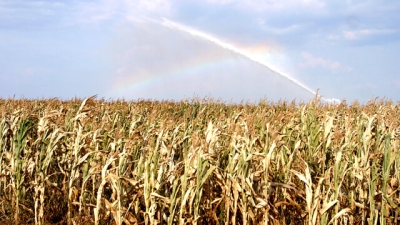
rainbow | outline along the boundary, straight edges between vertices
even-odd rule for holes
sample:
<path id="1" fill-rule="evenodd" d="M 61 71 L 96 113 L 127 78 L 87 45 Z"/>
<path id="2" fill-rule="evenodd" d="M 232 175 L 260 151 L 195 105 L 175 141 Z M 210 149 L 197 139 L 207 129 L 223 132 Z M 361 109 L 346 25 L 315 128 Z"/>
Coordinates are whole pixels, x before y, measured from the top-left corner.
<path id="1" fill-rule="evenodd" d="M 180 24 L 176 23 L 164 18 L 161 18 L 165 21 L 162 24 L 172 29 L 179 30 L 204 39 L 214 43 L 220 46 L 221 47 L 229 50 L 245 57 L 252 61 L 257 63 L 271 70 L 278 75 L 283 77 L 309 92 L 314 95 L 317 93 L 315 92 L 308 87 L 291 77 L 287 75 L 280 73 L 275 70 L 272 70 L 269 65 L 268 66 L 265 62 L 243 50 L 236 47 L 228 43 L 222 41 L 217 38 L 205 33 Z"/>
<path id="2" fill-rule="evenodd" d="M 154 85 L 161 85 L 166 81 L 170 79 L 176 79 L 198 75 L 217 68 L 223 68 L 235 65 L 237 62 L 238 57 L 243 57 L 251 61 L 259 64 L 269 69 L 274 73 L 291 82 L 313 95 L 317 94 L 308 87 L 291 77 L 282 73 L 278 72 L 269 65 L 264 60 L 259 57 L 261 52 L 263 56 L 276 56 L 273 54 L 269 54 L 271 49 L 267 46 L 263 45 L 251 47 L 250 52 L 242 48 L 239 48 L 203 32 L 185 26 L 171 21 L 164 18 L 163 19 L 162 25 L 171 29 L 187 33 L 213 43 L 234 53 L 229 57 L 222 57 L 200 58 L 178 65 L 171 65 L 172 68 L 170 68 L 162 72 L 151 74 L 137 74 L 130 76 L 124 76 L 115 82 L 108 94 L 111 96 L 116 96 L 120 97 L 143 91 Z M 321 98 L 326 102 L 330 99 Z M 338 101 L 335 98 L 334 101 Z"/>
<path id="3" fill-rule="evenodd" d="M 119 96 L 119 97 L 127 95 L 131 93 L 136 93 L 155 85 L 160 85 L 167 80 L 172 79 L 174 80 L 186 77 L 194 76 L 200 74 L 204 74 L 217 68 L 224 68 L 228 67 L 233 66 L 237 63 L 237 58 L 233 57 L 220 57 L 218 58 L 200 58 L 196 60 L 191 62 L 176 66 L 162 73 L 152 74 L 147 74 L 144 78 L 138 79 L 137 76 L 130 76 L 120 80 L 114 83 L 110 92 L 109 91 L 109 95 L 114 96 Z"/>

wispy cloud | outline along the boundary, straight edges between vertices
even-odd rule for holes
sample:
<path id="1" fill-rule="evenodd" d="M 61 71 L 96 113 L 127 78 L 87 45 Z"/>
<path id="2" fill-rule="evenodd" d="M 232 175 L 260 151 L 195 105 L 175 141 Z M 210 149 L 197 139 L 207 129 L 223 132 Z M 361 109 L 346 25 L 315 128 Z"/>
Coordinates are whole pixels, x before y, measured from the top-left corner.
<path id="1" fill-rule="evenodd" d="M 49 2 L 45 1 L 0 1 L 0 28 L 14 29 L 19 28 L 29 29 L 33 28 L 33 29 L 46 27 L 53 24 L 54 21 L 58 20 L 60 16 L 59 12 L 65 11 L 67 6 L 63 3 L 54 1 Z"/>
<path id="2" fill-rule="evenodd" d="M 23 93 L 25 89 L 8 85 L 12 82 L 40 76 L 50 86 L 55 87 L 54 82 L 62 84 L 70 80 L 71 73 L 81 79 L 99 80 L 97 71 L 101 71 L 104 77 L 110 76 L 112 80 L 119 77 L 123 84 L 127 83 L 127 77 L 132 77 L 132 82 L 144 81 L 148 78 L 157 79 L 168 72 L 180 71 L 201 65 L 212 65 L 201 71 L 211 78 L 218 84 L 222 83 L 219 76 L 211 76 L 210 71 L 220 74 L 225 72 L 227 78 L 234 74 L 246 74 L 245 82 L 254 75 L 243 68 L 247 66 L 261 75 L 263 71 L 254 69 L 253 64 L 243 62 L 237 53 L 219 47 L 209 38 L 190 35 L 159 25 L 164 17 L 211 35 L 240 49 L 241 53 L 278 70 L 299 78 L 320 74 L 322 70 L 338 72 L 355 71 L 342 77 L 328 76 L 318 81 L 310 80 L 310 84 L 323 90 L 331 90 L 330 96 L 336 95 L 335 91 L 344 97 L 356 95 L 351 88 L 345 93 L 346 85 L 337 85 L 331 89 L 332 83 L 340 83 L 346 78 L 349 84 L 359 83 L 358 73 L 372 84 L 376 84 L 384 74 L 387 86 L 377 86 L 384 92 L 391 88 L 395 89 L 393 97 L 399 98 L 396 91 L 400 89 L 400 81 L 396 76 L 399 67 L 394 60 L 400 55 L 400 1 L 387 0 L 375 1 L 291 0 L 208 0 L 204 1 L 192 0 L 183 1 L 179 0 L 87 0 L 83 1 L 69 0 L 22 0 L 0 1 L 0 64 L 1 90 L 5 93 L 14 93 L 16 89 Z M 202 77 L 197 80 L 193 78 L 196 73 L 182 72 L 181 74 L 190 74 L 194 88 L 201 81 L 208 89 L 211 82 Z M 255 90 L 254 84 L 249 81 L 249 89 Z M 237 82 L 238 87 L 242 86 L 243 80 Z M 298 67 L 308 68 L 297 72 Z M 65 93 L 77 91 L 65 89 Z M 261 85 L 260 79 L 253 82 Z M 50 79 L 56 73 L 58 78 Z M 170 88 L 172 93 L 177 88 Z M 187 85 L 183 85 L 186 89 L 190 89 Z M 160 83 L 160 88 L 166 85 Z M 115 76 L 109 75 L 115 72 Z"/>
<path id="3" fill-rule="evenodd" d="M 158 16 L 165 16 L 170 14 L 171 6 L 172 2 L 168 0 L 152 0 L 154 1 L 141 0 L 135 1 L 123 0 L 109 1 L 104 0 L 96 2 L 83 2 L 79 4 L 78 9 L 78 17 L 81 22 L 88 23 L 96 23 L 101 22 L 107 20 L 111 20 L 119 18 L 134 20 L 141 17 Z"/>
<path id="4" fill-rule="evenodd" d="M 300 67 L 307 68 L 313 68 L 320 67 L 331 70 L 332 71 L 349 71 L 353 70 L 352 68 L 347 66 L 343 66 L 340 62 L 331 60 L 332 59 L 326 59 L 321 57 L 317 57 L 308 52 L 302 52 L 301 54 L 303 58 L 303 62 L 300 63 Z"/>
<path id="5" fill-rule="evenodd" d="M 237 6 L 243 9 L 251 9 L 255 11 L 282 11 L 292 9 L 321 9 L 325 7 L 325 2 L 320 0 L 298 0 L 276 1 L 254 0 L 244 0 L 246 1 L 240 0 L 209 0 L 206 2 L 213 4 L 223 4 L 221 5 L 229 4 Z"/>
<path id="6" fill-rule="evenodd" d="M 328 35 L 328 40 L 341 40 L 354 41 L 381 36 L 399 33 L 399 31 L 394 29 L 363 29 L 361 30 L 349 30 L 343 31 L 339 34 L 332 34 Z"/>
<path id="7" fill-rule="evenodd" d="M 304 25 L 298 24 L 294 24 L 284 27 L 272 27 L 267 25 L 265 21 L 259 21 L 260 24 L 264 30 L 269 32 L 270 33 L 278 35 L 289 35 L 299 31 L 300 30 L 304 28 Z"/>

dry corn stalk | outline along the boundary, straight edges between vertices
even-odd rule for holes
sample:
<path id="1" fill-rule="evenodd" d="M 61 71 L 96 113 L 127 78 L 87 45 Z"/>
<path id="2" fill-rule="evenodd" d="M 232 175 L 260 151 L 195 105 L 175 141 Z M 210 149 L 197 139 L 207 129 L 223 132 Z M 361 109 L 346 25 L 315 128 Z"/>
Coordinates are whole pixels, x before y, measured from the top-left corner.
<path id="1" fill-rule="evenodd" d="M 399 154 L 400 106 L 391 102 L 373 101 L 365 105 L 353 104 L 323 105 L 315 101 L 308 104 L 297 104 L 284 102 L 228 105 L 213 101 L 197 100 L 190 102 L 160 102 L 140 101 L 136 102 L 96 100 L 94 96 L 85 100 L 75 99 L 69 101 L 51 100 L 0 100 L 0 217 L 15 223 L 22 222 L 40 224 L 66 222 L 70 224 L 104 223 L 123 224 L 305 224 L 383 224 L 395 224 L 399 222 L 398 207 L 400 196 L 398 188 L 400 158 Z"/>

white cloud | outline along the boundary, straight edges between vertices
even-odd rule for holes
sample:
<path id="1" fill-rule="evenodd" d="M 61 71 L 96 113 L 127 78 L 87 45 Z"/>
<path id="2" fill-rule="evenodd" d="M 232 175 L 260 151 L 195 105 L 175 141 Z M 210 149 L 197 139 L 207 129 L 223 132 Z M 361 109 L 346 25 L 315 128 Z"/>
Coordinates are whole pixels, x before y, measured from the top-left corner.
<path id="1" fill-rule="evenodd" d="M 0 4 L 0 26 L 5 25 L 6 27 L 11 26 L 14 28 L 18 28 L 20 26 L 28 27 L 28 25 L 35 25 L 36 23 L 40 23 L 40 27 L 44 27 L 44 24 L 49 24 L 53 21 L 58 19 L 58 12 L 65 11 L 65 4 L 58 2 L 30 1 L 26 2 L 20 1 L 2 1 Z"/>
<path id="2" fill-rule="evenodd" d="M 152 16 L 165 16 L 170 15 L 171 7 L 171 2 L 167 0 L 152 0 L 154 1 L 141 0 L 137 1 L 121 0 L 111 1 L 103 0 L 98 2 L 83 2 L 78 5 L 78 22 L 91 23 L 97 23 L 102 21 L 115 19 L 122 18 L 127 18 L 131 20 L 134 20 L 138 18 Z"/>
<path id="3" fill-rule="evenodd" d="M 126 13 L 130 16 L 135 13 L 143 14 L 147 14 L 168 15 L 170 14 L 172 5 L 171 1 L 165 0 L 154 0 L 150 1 L 146 0 L 133 1 L 127 0 L 123 0 L 122 2 L 123 7 L 126 8 Z"/>
<path id="4" fill-rule="evenodd" d="M 355 41 L 364 39 L 383 35 L 387 35 L 396 33 L 399 31 L 392 29 L 364 29 L 360 30 L 345 30 L 338 34 L 329 34 L 328 36 L 328 40 L 338 40 Z"/>
<path id="5" fill-rule="evenodd" d="M 301 67 L 306 68 L 311 68 L 320 67 L 334 71 L 349 71 L 354 70 L 350 67 L 346 66 L 344 66 L 339 62 L 328 59 L 325 59 L 321 57 L 317 57 L 308 52 L 302 52 L 302 55 L 304 60 L 300 65 Z"/>
<path id="6" fill-rule="evenodd" d="M 247 9 L 251 9 L 255 11 L 287 11 L 293 9 L 306 9 L 315 10 L 319 9 L 320 10 L 325 7 L 325 2 L 318 0 L 289 0 L 285 1 L 277 0 L 244 0 L 246 1 L 240 0 L 209 0 L 206 2 L 213 4 L 220 4 L 224 5 L 227 4 L 232 4 L 237 6 L 243 9 L 243 7 Z"/>
<path id="7" fill-rule="evenodd" d="M 270 27 L 266 25 L 263 26 L 264 30 L 265 30 L 274 34 L 281 35 L 285 35 L 293 33 L 303 28 L 305 26 L 297 24 L 292 24 L 292 25 L 285 27 L 278 28 Z M 262 22 L 262 24 L 265 24 L 265 22 Z"/>
<path id="8" fill-rule="evenodd" d="M 342 38 L 346 40 L 357 40 L 372 36 L 383 35 L 388 34 L 392 34 L 397 32 L 396 30 L 388 29 L 362 29 L 364 30 L 347 31 L 343 31 L 342 34 Z"/>

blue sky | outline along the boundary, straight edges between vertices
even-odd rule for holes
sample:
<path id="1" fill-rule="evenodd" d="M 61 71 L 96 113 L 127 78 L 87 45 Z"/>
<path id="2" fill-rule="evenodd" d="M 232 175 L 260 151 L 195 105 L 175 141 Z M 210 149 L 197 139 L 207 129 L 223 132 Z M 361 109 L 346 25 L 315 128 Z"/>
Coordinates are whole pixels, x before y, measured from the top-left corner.
<path id="1" fill-rule="evenodd" d="M 44 1 L 0 0 L 0 97 L 53 98 L 69 99 L 73 97 L 86 97 L 96 94 L 102 98 L 149 99 L 168 99 L 181 100 L 185 98 L 209 96 L 227 101 L 256 101 L 262 98 L 271 100 L 288 99 L 306 100 L 310 98 L 310 93 L 284 77 L 288 77 L 327 98 L 365 102 L 376 97 L 400 101 L 400 2 L 385 0 L 380 1 L 258 0 L 240 0 L 178 1 L 171 0 L 139 1 L 118 0 L 112 1 Z M 163 18 L 167 19 L 174 26 L 168 26 Z"/>

